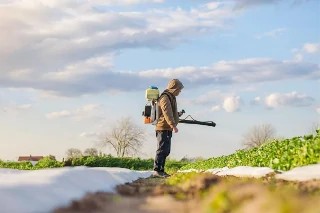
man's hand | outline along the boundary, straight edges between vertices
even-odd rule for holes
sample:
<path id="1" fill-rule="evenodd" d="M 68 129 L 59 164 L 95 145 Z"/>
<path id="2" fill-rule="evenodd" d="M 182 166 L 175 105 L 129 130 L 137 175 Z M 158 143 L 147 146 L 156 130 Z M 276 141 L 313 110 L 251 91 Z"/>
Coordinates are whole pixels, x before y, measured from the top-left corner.
<path id="1" fill-rule="evenodd" d="M 182 109 L 179 113 L 178 111 L 178 117 L 181 117 L 185 112 L 186 111 Z"/>
<path id="2" fill-rule="evenodd" d="M 173 129 L 174 133 L 178 133 L 178 131 L 179 131 L 177 127 L 173 127 Z"/>

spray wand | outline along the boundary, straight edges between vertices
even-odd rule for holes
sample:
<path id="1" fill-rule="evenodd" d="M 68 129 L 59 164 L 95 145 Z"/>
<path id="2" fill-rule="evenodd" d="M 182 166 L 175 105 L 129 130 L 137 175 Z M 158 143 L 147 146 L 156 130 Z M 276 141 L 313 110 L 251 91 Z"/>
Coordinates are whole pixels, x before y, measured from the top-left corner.
<path id="1" fill-rule="evenodd" d="M 189 115 L 183 119 L 179 119 L 179 123 L 193 124 L 202 125 L 210 126 L 215 127 L 216 125 L 216 123 L 212 121 L 200 121 L 193 119 L 194 118 L 190 115 Z M 180 110 L 182 111 L 178 112 L 179 117 L 182 116 L 185 112 L 185 110 Z M 187 119 L 188 118 L 190 119 Z"/>

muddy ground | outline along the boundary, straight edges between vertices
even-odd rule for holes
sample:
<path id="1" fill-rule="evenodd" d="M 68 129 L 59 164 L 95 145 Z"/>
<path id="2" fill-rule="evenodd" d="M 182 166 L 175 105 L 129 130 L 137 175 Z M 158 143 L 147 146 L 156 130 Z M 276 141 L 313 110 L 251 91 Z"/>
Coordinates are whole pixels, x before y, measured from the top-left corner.
<path id="1" fill-rule="evenodd" d="M 154 178 L 140 179 L 131 183 L 124 184 L 117 187 L 117 193 L 110 193 L 100 192 L 87 194 L 84 198 L 72 202 L 69 206 L 56 209 L 53 213 L 76 213 L 74 212 L 87 213 L 91 212 L 98 213 L 112 212 L 119 213 L 159 213 L 163 212 L 170 213 L 185 213 L 218 212 L 225 213 L 229 212 L 262 213 L 266 212 L 301 213 L 320 213 L 320 180 L 309 181 L 300 183 L 298 182 L 290 182 L 277 180 L 273 177 L 258 179 L 227 177 L 220 177 L 210 174 L 200 174 L 189 180 L 179 184 L 169 185 L 168 179 L 160 178 Z"/>

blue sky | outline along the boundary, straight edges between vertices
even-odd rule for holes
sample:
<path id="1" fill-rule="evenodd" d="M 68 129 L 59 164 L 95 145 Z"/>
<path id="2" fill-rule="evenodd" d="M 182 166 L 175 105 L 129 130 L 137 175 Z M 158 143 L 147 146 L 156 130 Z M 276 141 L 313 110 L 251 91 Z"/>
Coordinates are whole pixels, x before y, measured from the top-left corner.
<path id="1" fill-rule="evenodd" d="M 217 124 L 216 128 L 179 124 L 179 133 L 174 135 L 171 156 L 177 159 L 184 157 L 209 157 L 229 154 L 242 147 L 243 136 L 252 126 L 267 123 L 274 125 L 279 137 L 290 137 L 308 133 L 314 124 L 320 124 L 320 14 L 320 2 L 316 0 L 237 0 L 217 1 L 111 0 L 107 1 L 97 0 L 5 0 L 0 3 L 0 153 L 0 159 L 16 160 L 19 155 L 53 155 L 61 159 L 69 148 L 83 149 L 94 147 L 99 137 L 109 131 L 116 122 L 125 117 L 131 117 L 133 122 L 145 129 L 147 138 L 141 151 L 140 157 L 154 157 L 156 146 L 153 126 L 143 125 L 141 113 L 145 105 L 144 92 L 149 85 L 157 85 L 162 91 L 170 79 L 179 78 L 186 87 L 178 98 L 179 107 L 198 120 L 214 120 Z M 105 153 L 112 152 L 106 148 Z"/>

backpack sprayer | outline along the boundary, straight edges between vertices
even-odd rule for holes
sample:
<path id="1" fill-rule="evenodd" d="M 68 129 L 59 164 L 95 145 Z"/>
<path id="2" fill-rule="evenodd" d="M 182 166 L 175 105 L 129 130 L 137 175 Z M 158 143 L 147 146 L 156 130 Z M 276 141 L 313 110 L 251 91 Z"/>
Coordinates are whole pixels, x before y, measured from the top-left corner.
<path id="1" fill-rule="evenodd" d="M 159 90 L 158 88 L 154 86 L 150 86 L 146 91 L 145 98 L 146 96 L 147 103 L 143 112 L 142 111 L 142 116 L 144 116 L 144 123 L 147 124 L 151 124 L 156 125 L 159 117 L 158 108 Z M 189 115 L 187 117 L 183 119 L 179 119 L 179 123 L 204 125 L 215 127 L 216 125 L 217 124 L 212 121 L 198 121 L 194 119 Z M 179 117 L 181 117 L 185 112 L 185 110 L 180 110 L 182 111 L 178 112 Z"/>
<path id="2" fill-rule="evenodd" d="M 145 110 L 141 113 L 144 117 L 144 123 L 146 124 L 150 124 L 150 123 L 154 125 L 157 123 L 158 109 L 158 104 L 159 92 L 158 88 L 154 86 L 150 86 L 146 91 L 146 92 L 145 96 L 148 102 L 147 103 L 145 106 Z"/>

